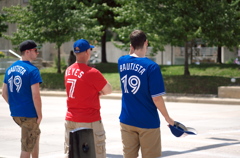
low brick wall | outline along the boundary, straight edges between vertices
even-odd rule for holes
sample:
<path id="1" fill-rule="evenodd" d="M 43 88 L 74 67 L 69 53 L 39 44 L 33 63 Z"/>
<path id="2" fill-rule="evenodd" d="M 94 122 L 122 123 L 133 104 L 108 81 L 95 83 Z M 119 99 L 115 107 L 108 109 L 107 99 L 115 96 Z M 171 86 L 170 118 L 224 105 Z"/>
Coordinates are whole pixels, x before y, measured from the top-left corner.
<path id="1" fill-rule="evenodd" d="M 221 98 L 240 98 L 240 86 L 220 86 L 222 87 L 218 87 L 218 97 Z"/>

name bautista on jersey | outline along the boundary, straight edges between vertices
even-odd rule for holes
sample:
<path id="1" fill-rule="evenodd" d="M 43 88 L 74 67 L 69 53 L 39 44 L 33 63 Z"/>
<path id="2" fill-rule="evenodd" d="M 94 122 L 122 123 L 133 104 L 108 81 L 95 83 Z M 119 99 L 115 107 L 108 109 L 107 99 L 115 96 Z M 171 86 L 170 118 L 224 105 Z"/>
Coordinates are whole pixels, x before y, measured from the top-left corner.
<path id="1" fill-rule="evenodd" d="M 24 69 L 24 67 L 17 65 L 12 67 L 8 70 L 7 74 L 8 73 L 9 76 L 12 72 L 18 72 L 22 75 L 24 75 L 25 71 L 26 73 L 26 69 Z"/>
<path id="2" fill-rule="evenodd" d="M 136 71 L 142 75 L 146 70 L 144 67 L 138 64 L 132 63 L 124 63 L 126 64 L 122 64 L 118 67 L 120 68 L 120 72 L 127 70 L 131 70 Z"/>
<path id="3" fill-rule="evenodd" d="M 75 76 L 79 78 L 81 78 L 84 73 L 84 72 L 79 69 L 73 68 L 68 68 L 65 73 L 66 76 L 71 75 Z"/>

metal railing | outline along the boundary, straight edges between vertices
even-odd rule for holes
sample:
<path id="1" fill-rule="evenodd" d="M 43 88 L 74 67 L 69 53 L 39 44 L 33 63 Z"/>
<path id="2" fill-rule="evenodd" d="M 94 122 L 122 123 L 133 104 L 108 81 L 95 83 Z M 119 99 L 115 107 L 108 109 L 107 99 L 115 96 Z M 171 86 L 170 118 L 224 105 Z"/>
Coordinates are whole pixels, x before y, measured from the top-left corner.
<path id="1" fill-rule="evenodd" d="M 15 51 L 9 50 L 0 50 L 1 51 L 6 53 L 6 57 L 4 58 L 0 58 L 0 73 L 5 73 L 6 69 L 12 64 L 16 61 L 22 58 L 21 57 L 21 56 L 14 52 Z M 10 57 L 11 53 L 14 57 Z M 18 58 L 13 58 L 16 57 Z"/>

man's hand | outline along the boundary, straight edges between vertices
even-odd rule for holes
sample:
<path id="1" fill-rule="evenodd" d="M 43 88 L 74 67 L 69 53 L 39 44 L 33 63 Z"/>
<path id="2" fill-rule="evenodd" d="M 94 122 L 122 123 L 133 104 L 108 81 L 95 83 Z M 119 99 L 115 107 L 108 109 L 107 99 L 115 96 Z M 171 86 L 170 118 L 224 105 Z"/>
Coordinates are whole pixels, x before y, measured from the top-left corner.
<path id="1" fill-rule="evenodd" d="M 174 124 L 174 120 L 173 119 L 169 117 L 170 118 L 165 118 L 166 122 L 167 122 L 171 125 L 173 126 Z"/>
<path id="2" fill-rule="evenodd" d="M 42 120 L 42 117 L 38 117 L 37 120 L 37 124 L 40 124 Z"/>

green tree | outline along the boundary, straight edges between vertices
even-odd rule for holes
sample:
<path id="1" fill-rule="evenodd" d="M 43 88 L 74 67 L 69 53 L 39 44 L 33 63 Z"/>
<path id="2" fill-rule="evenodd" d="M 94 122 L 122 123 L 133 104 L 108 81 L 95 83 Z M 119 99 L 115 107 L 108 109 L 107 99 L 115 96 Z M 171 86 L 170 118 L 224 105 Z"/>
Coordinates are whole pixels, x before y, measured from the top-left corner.
<path id="1" fill-rule="evenodd" d="M 198 8 L 200 13 L 199 18 L 200 16 L 201 22 L 202 38 L 206 41 L 209 46 L 218 46 L 218 55 L 217 62 L 221 64 L 221 46 L 225 46 L 231 49 L 231 48 L 235 47 L 239 45 L 240 37 L 240 0 L 232 0 L 210 1 L 210 0 L 203 3 L 201 4 L 201 8 Z"/>
<path id="2" fill-rule="evenodd" d="M 102 0 L 99 2 L 103 4 L 102 5 L 98 5 L 98 14 L 97 12 L 96 17 L 98 21 L 98 22 L 102 27 L 103 25 L 102 29 L 103 35 L 101 37 L 101 51 L 102 53 L 101 60 L 103 63 L 107 63 L 106 46 L 107 37 L 107 33 L 108 29 L 110 29 L 115 26 L 115 27 L 119 26 L 119 24 L 115 22 L 114 18 L 115 16 L 114 11 L 113 13 L 112 8 L 118 6 L 115 1 L 116 0 L 110 0 L 112 1 L 106 0 Z"/>
<path id="3" fill-rule="evenodd" d="M 236 38 L 239 37 L 239 32 L 233 30 L 239 30 L 239 20 L 233 24 L 232 22 L 237 19 L 237 14 L 236 5 L 239 5 L 239 0 L 232 0 L 227 3 L 223 0 L 222 1 L 208 0 L 201 1 L 197 0 L 187 0 L 183 1 L 179 0 L 173 0 L 169 1 L 163 0 L 151 0 L 147 1 L 141 0 L 134 0 L 130 1 L 124 0 L 118 0 L 122 4 L 122 8 L 116 8 L 115 10 L 120 16 L 116 18 L 118 20 L 131 22 L 131 25 L 116 30 L 124 40 L 133 29 L 141 29 L 148 33 L 148 38 L 155 51 L 162 49 L 162 46 L 168 43 L 174 46 L 185 46 L 185 58 L 184 75 L 190 75 L 188 67 L 188 51 L 194 41 L 199 38 L 205 39 L 209 44 L 214 45 L 228 46 L 229 47 L 236 43 Z M 219 27 L 224 31 L 223 35 L 219 35 Z M 221 21 L 224 25 L 218 25 L 221 23 L 214 23 L 217 21 Z M 219 14 L 220 12 L 224 12 L 224 14 Z M 237 36 L 232 36 L 234 33 Z M 208 31 L 205 31 L 207 27 Z M 226 36 L 228 37 L 226 42 Z M 222 42 L 215 42 L 220 41 Z"/>
<path id="4" fill-rule="evenodd" d="M 7 26 L 5 22 L 6 18 L 6 15 L 4 14 L 0 14 L 0 37 L 2 37 L 2 33 L 7 31 L 8 26 Z"/>
<path id="5" fill-rule="evenodd" d="M 107 37 L 107 33 L 109 33 L 112 27 L 118 27 L 124 25 L 124 23 L 117 23 L 114 18 L 117 15 L 113 12 L 113 8 L 117 7 L 121 7 L 120 6 L 117 2 L 116 4 L 116 0 L 78 0 L 78 2 L 80 2 L 82 1 L 85 5 L 90 6 L 91 6 L 94 4 L 96 10 L 97 10 L 96 14 L 93 14 L 92 18 L 96 18 L 98 22 L 99 25 L 102 26 L 101 31 L 102 33 L 100 41 L 101 41 L 101 59 L 102 63 L 107 63 L 106 47 Z"/>
<path id="6" fill-rule="evenodd" d="M 15 6 L 8 8 L 4 8 L 4 10 L 8 15 L 8 21 L 13 23 L 17 23 L 17 31 L 11 36 L 6 37 L 11 40 L 13 44 L 19 44 L 20 41 L 27 39 L 32 39 L 40 43 L 50 42 L 51 43 L 55 43 L 58 50 L 58 68 L 57 72 L 61 74 L 61 57 L 60 48 L 63 43 L 72 40 L 70 39 L 87 38 L 92 41 L 102 34 L 100 31 L 101 27 L 96 24 L 97 20 L 89 17 L 96 13 L 95 5 L 87 6 L 81 2 L 80 3 L 75 0 L 36 0 L 30 0 L 27 7 Z"/>

